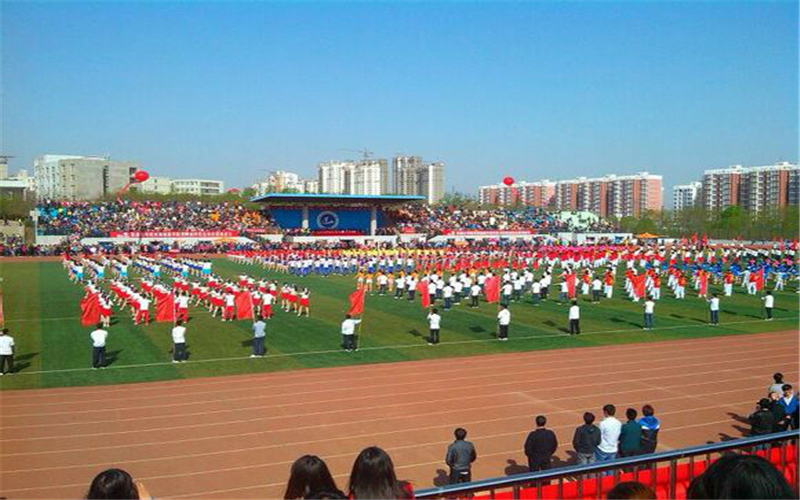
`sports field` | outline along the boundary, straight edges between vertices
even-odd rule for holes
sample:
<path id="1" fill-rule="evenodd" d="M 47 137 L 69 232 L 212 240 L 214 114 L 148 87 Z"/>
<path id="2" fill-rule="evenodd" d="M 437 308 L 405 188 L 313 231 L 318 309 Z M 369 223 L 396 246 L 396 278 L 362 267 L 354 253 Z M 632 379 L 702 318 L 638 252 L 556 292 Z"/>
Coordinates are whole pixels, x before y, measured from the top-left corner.
<path id="1" fill-rule="evenodd" d="M 686 300 L 676 301 L 666 289 L 656 309 L 656 325 L 652 331 L 642 331 L 642 305 L 624 299 L 619 279 L 614 298 L 596 305 L 582 299 L 582 336 L 572 337 L 566 333 L 567 306 L 551 299 L 534 308 L 528 297 L 511 305 L 512 319 L 509 343 L 494 340 L 497 306 L 483 303 L 479 309 L 469 309 L 465 304 L 443 314 L 441 345 L 427 346 L 427 320 L 419 303 L 373 295 L 367 297 L 358 353 L 341 352 L 339 326 L 355 286 L 354 277 L 292 277 L 282 274 L 271 274 L 253 266 L 237 264 L 222 258 L 214 260 L 215 273 L 229 277 L 246 274 L 293 282 L 311 288 L 311 318 L 300 318 L 278 310 L 268 325 L 266 358 L 250 359 L 250 322 L 223 323 L 201 308 L 191 308 L 187 339 L 190 355 L 189 362 L 175 366 L 170 360 L 170 324 L 133 325 L 127 312 L 117 315 L 110 331 L 107 350 L 110 363 L 106 370 L 91 370 L 90 328 L 80 326 L 78 305 L 84 290 L 69 280 L 60 262 L 40 260 L 20 261 L 0 260 L 6 323 L 17 343 L 15 375 L 0 378 L 1 389 L 14 389 L 125 383 L 323 367 L 567 348 L 778 331 L 797 328 L 798 300 L 794 288 L 776 294 L 775 321 L 762 321 L 762 301 L 757 297 L 744 295 L 738 286 L 732 298 L 722 298 L 721 326 L 707 327 L 707 304 L 689 289 Z M 710 286 L 710 291 L 721 291 L 721 287 Z"/>

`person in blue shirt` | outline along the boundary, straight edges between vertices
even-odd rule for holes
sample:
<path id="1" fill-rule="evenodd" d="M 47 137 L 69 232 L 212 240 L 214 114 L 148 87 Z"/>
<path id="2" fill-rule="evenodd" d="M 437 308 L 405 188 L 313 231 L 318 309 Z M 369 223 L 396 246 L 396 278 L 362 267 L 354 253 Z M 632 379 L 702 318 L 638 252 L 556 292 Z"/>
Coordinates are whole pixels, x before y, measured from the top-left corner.
<path id="1" fill-rule="evenodd" d="M 643 417 L 638 420 L 642 428 L 640 454 L 645 454 L 654 453 L 656 449 L 658 440 L 658 434 L 660 430 L 660 420 L 654 416 L 654 409 L 652 405 L 647 404 L 642 407 Z"/>
<path id="2" fill-rule="evenodd" d="M 792 429 L 798 429 L 798 408 L 800 407 L 797 396 L 793 394 L 793 387 L 789 384 L 785 384 L 783 387 L 784 396 L 777 402 L 784 408 L 786 416 L 787 422 Z"/>

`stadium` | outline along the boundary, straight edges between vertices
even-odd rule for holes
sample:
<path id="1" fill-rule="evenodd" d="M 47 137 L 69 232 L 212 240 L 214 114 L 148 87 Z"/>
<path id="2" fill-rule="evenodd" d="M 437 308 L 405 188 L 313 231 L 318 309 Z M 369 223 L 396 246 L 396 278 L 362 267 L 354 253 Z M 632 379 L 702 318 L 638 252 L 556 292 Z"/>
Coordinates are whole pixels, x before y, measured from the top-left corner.
<path id="1" fill-rule="evenodd" d="M 800 3 L 747 0 L 706 2 L 73 2 L 2 2 L 0 23 L 0 500 L 304 499 L 649 500 L 800 498 L 800 396 L 800 183 L 798 97 Z"/>
<path id="2" fill-rule="evenodd" d="M 278 195 L 259 196 L 251 202 L 42 202 L 37 205 L 40 240 L 49 243 L 25 252 L 5 245 L 2 266 L 4 323 L 18 343 L 12 372 L 3 377 L 3 493 L 20 499 L 79 495 L 99 467 L 119 465 L 163 497 L 232 498 L 282 497 L 288 469 L 303 454 L 324 457 L 334 479 L 341 482 L 358 450 L 376 444 L 390 452 L 399 478 L 409 483 L 418 497 L 474 495 L 497 498 L 594 498 L 631 479 L 651 485 L 660 497 L 683 497 L 692 479 L 728 450 L 759 450 L 796 482 L 794 414 L 768 435 L 751 435 L 748 415 L 778 370 L 789 380 L 797 377 L 797 241 L 756 244 L 716 242 L 705 237 L 654 238 L 617 231 L 608 224 L 580 233 L 541 209 L 432 209 L 414 197 Z M 577 465 L 572 436 L 587 411 L 600 420 L 609 403 L 617 409 L 653 407 L 659 428 L 654 449 L 609 461 Z M 456 427 L 464 428 L 479 452 L 468 482 L 455 482 L 442 458 Z M 531 472 L 523 443 L 538 414 L 558 439 L 551 468 Z M 102 359 L 93 359 L 84 339 L 95 327 L 110 331 Z M 170 331 L 185 324 L 185 350 L 178 352 Z M 341 334 L 349 316 L 356 320 L 351 349 Z M 260 317 L 266 326 L 260 350 L 252 329 Z M 501 309 L 512 313 L 504 334 L 498 325 Z M 571 310 L 580 309 L 579 332 L 574 335 Z M 709 305 L 714 297 L 722 298 L 715 322 Z M 767 319 L 764 298 L 768 290 L 774 300 Z"/>

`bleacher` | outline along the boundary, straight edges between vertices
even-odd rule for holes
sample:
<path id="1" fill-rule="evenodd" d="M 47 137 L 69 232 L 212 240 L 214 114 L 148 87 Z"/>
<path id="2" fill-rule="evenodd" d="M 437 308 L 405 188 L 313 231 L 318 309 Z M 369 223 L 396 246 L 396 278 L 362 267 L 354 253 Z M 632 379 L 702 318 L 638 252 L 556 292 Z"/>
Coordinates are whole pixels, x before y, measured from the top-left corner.
<path id="1" fill-rule="evenodd" d="M 768 435 L 734 440 L 648 455 L 617 459 L 612 461 L 580 466 L 571 466 L 540 472 L 503 477 L 416 491 L 416 499 L 461 498 L 509 500 L 558 499 L 572 500 L 605 498 L 609 491 L 621 482 L 636 481 L 652 488 L 656 493 L 658 499 L 685 499 L 691 481 L 702 473 L 721 455 L 731 452 L 754 454 L 767 459 L 783 473 L 789 483 L 797 488 L 798 480 L 797 467 L 799 430 L 793 430 Z"/>

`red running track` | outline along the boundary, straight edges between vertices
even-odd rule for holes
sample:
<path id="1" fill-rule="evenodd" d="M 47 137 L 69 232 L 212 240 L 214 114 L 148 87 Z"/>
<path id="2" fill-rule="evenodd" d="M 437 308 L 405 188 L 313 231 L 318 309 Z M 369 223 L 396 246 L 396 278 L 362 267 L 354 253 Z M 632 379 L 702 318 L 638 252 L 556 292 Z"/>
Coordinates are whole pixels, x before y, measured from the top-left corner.
<path id="1" fill-rule="evenodd" d="M 313 453 L 325 459 L 343 490 L 352 462 L 360 450 L 375 443 L 391 452 L 400 477 L 411 480 L 416 488 L 429 487 L 445 475 L 443 456 L 456 425 L 466 427 L 480 454 L 472 477 L 481 478 L 520 472 L 526 461 L 521 447 L 536 414 L 546 414 L 559 439 L 558 460 L 570 460 L 572 433 L 587 409 L 600 416 L 602 404 L 615 403 L 623 416 L 626 407 L 652 403 L 662 421 L 660 448 L 664 450 L 740 436 L 747 426 L 736 420 L 750 413 L 756 400 L 764 395 L 774 370 L 784 371 L 789 381 L 798 379 L 798 331 L 473 357 L 126 385 L 3 392 L 0 410 L 0 495 L 11 498 L 80 498 L 95 474 L 111 466 L 125 468 L 157 498 L 281 498 L 291 463 L 302 454 Z"/>

